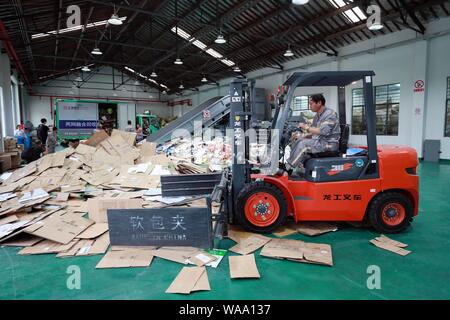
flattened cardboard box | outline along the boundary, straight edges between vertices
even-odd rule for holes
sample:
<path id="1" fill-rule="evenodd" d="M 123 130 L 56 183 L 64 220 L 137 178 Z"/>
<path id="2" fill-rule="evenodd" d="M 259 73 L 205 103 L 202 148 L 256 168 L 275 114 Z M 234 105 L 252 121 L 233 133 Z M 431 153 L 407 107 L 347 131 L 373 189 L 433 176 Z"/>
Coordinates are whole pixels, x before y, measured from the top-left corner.
<path id="1" fill-rule="evenodd" d="M 189 294 L 195 291 L 209 291 L 210 287 L 207 275 L 206 267 L 183 267 L 183 268 L 174 280 L 166 291 L 166 293 L 172 293 Z"/>
<path id="2" fill-rule="evenodd" d="M 383 235 L 379 236 L 381 237 L 377 237 L 374 239 L 370 240 L 371 243 L 378 247 L 391 252 L 398 254 L 402 256 L 406 256 L 412 252 L 404 249 L 408 246 L 408 245 L 395 240 L 389 238 Z"/>
<path id="3" fill-rule="evenodd" d="M 83 239 L 93 239 L 98 237 L 108 231 L 109 227 L 108 228 L 108 223 L 94 223 L 80 234 L 76 238 Z"/>
<path id="4" fill-rule="evenodd" d="M 315 236 L 320 235 L 325 233 L 337 231 L 338 229 L 336 225 L 324 222 L 301 222 L 295 226 L 298 232 L 305 235 L 311 236 Z"/>
<path id="5" fill-rule="evenodd" d="M 235 256 L 229 256 L 230 278 L 261 278 L 256 264 L 254 253 L 249 255 Z"/>
<path id="6" fill-rule="evenodd" d="M 27 247 L 19 251 L 18 254 L 22 255 L 26 255 L 31 254 L 29 255 L 40 254 L 48 254 L 53 253 L 64 252 L 71 249 L 76 243 L 76 241 L 73 241 L 67 244 L 62 245 L 64 244 L 59 243 L 49 240 L 45 240 L 32 245 L 34 246 Z"/>
<path id="7" fill-rule="evenodd" d="M 255 234 L 245 239 L 240 239 L 238 243 L 228 250 L 239 254 L 246 255 L 251 253 L 257 250 L 266 244 L 270 241 L 271 241 L 271 238 L 256 234 Z"/>
<path id="8" fill-rule="evenodd" d="M 137 249 L 131 249 L 124 251 L 111 251 L 107 252 L 100 262 L 97 264 L 96 268 L 115 268 L 138 267 L 147 267 L 151 264 L 153 257 L 153 250 Z"/>
<path id="9" fill-rule="evenodd" d="M 264 246 L 260 254 L 264 256 L 272 258 L 285 259 L 298 262 L 309 263 L 313 263 L 331 266 L 333 265 L 331 245 L 323 244 L 309 243 L 298 240 L 277 239 L 273 239 L 269 243 Z"/>
<path id="10" fill-rule="evenodd" d="M 143 199 L 122 199 L 100 198 L 92 198 L 87 201 L 88 210 L 89 214 L 89 218 L 96 222 L 101 223 L 107 223 L 107 209 L 123 209 L 142 208 L 143 203 Z"/>
<path id="11" fill-rule="evenodd" d="M 53 215 L 26 228 L 24 232 L 47 239 L 64 244 L 67 244 L 91 225 L 95 222 L 94 221 L 80 217 L 71 213 L 67 213 L 61 216 Z"/>

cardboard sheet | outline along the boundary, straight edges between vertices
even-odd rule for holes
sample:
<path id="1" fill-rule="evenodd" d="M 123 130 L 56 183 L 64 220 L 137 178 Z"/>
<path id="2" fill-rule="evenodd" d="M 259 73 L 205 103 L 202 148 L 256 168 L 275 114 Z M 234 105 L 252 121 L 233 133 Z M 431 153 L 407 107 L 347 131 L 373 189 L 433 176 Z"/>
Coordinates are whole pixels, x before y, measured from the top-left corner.
<path id="1" fill-rule="evenodd" d="M 93 239 L 98 237 L 108 231 L 109 227 L 108 228 L 108 223 L 95 223 L 90 226 L 80 234 L 76 238 L 83 239 Z"/>
<path id="2" fill-rule="evenodd" d="M 331 246 L 327 244 L 308 243 L 299 240 L 277 239 L 273 239 L 272 241 L 265 245 L 260 254 L 266 257 L 281 259 L 286 259 L 298 262 L 320 264 L 329 266 L 333 266 L 332 251 Z"/>
<path id="3" fill-rule="evenodd" d="M 375 238 L 375 239 L 370 240 L 370 244 L 371 243 L 380 248 L 397 254 L 403 256 L 405 256 L 411 253 L 411 251 L 405 249 L 408 245 L 395 240 L 391 239 L 384 235 L 380 235 L 380 236 Z"/>
<path id="4" fill-rule="evenodd" d="M 158 249 L 153 251 L 154 255 L 154 256 L 167 260 L 183 264 L 188 264 L 187 260 L 199 251 L 197 248 L 187 247 L 162 247 Z"/>
<path id="5" fill-rule="evenodd" d="M 239 239 L 239 242 L 228 250 L 239 254 L 246 255 L 251 253 L 257 250 L 266 244 L 272 239 L 258 234 L 254 234 L 249 237 L 244 239 Z"/>
<path id="6" fill-rule="evenodd" d="M 205 290 L 210 290 L 209 282 L 207 277 L 207 273 L 205 267 L 183 267 L 179 274 L 177 276 L 166 291 L 166 293 L 172 293 L 189 294 L 194 291 Z"/>
<path id="7" fill-rule="evenodd" d="M 336 225 L 324 222 L 302 222 L 296 225 L 296 227 L 297 231 L 302 234 L 310 236 L 315 236 L 320 235 L 325 233 L 337 231 L 338 229 Z"/>
<path id="8" fill-rule="evenodd" d="M 256 264 L 254 253 L 249 255 L 235 256 L 229 256 L 230 276 L 232 278 L 261 278 Z"/>
<path id="9" fill-rule="evenodd" d="M 97 264 L 96 268 L 113 268 L 136 267 L 149 267 L 153 258 L 153 250 L 137 249 L 132 249 L 124 251 L 111 251 L 107 252 L 101 261 Z"/>
<path id="10" fill-rule="evenodd" d="M 67 213 L 61 216 L 57 215 L 53 215 L 26 228 L 24 232 L 63 244 L 67 244 L 91 225 L 94 224 L 94 221 L 80 217 L 72 213 Z"/>
<path id="11" fill-rule="evenodd" d="M 107 209 L 121 209 L 142 208 L 143 200 L 141 199 L 122 199 L 100 198 L 92 198 L 87 201 L 88 210 L 89 214 L 89 218 L 98 223 L 107 223 Z"/>
<path id="12" fill-rule="evenodd" d="M 27 247 L 19 251 L 18 254 L 22 255 L 35 254 L 46 254 L 62 252 L 69 250 L 76 244 L 76 241 L 71 242 L 67 244 L 62 245 L 64 244 L 59 243 L 49 240 L 45 240 L 32 245 L 34 246 Z"/>

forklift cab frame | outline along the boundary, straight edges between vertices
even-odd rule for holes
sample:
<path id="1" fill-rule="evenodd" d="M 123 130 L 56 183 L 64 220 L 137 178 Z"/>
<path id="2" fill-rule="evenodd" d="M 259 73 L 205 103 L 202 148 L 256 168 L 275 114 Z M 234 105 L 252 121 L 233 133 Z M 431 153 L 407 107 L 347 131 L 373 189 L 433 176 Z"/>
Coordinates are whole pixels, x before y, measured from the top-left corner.
<path id="1" fill-rule="evenodd" d="M 365 122 L 367 127 L 366 131 L 368 162 L 364 178 L 379 178 L 376 132 L 376 115 L 373 103 L 373 92 L 372 77 L 376 74 L 372 71 L 325 71 L 323 72 L 302 72 L 294 73 L 283 85 L 287 90 L 286 99 L 282 99 L 282 105 L 279 105 L 279 109 L 275 116 L 272 128 L 282 132 L 284 129 L 284 125 L 288 119 L 291 106 L 296 88 L 300 87 L 327 86 L 337 86 L 338 90 L 338 110 L 340 125 L 346 124 L 345 93 L 345 87 L 353 82 L 363 80 L 363 90 L 365 105 Z"/>

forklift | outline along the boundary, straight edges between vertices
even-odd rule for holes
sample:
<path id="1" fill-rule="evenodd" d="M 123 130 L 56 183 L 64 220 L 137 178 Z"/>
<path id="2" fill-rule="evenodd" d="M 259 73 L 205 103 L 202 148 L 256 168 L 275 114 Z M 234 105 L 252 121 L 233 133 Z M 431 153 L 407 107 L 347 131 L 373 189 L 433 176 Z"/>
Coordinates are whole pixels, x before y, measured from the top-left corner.
<path id="1" fill-rule="evenodd" d="M 220 202 L 219 214 L 212 218 L 216 221 L 214 229 L 215 236 L 220 238 L 227 233 L 227 224 L 239 224 L 248 231 L 260 233 L 270 233 L 284 223 L 287 218 L 292 218 L 295 222 L 312 221 L 331 221 L 366 222 L 382 233 L 397 233 L 405 230 L 418 213 L 419 181 L 417 174 L 418 159 L 416 150 L 410 147 L 394 145 L 377 145 L 376 126 L 372 79 L 375 74 L 371 71 L 332 71 L 328 72 L 294 72 L 284 84 L 277 97 L 275 113 L 271 125 L 270 136 L 271 156 L 269 173 L 253 173 L 253 165 L 248 162 L 249 146 L 245 131 L 252 127 L 252 114 L 251 87 L 245 79 L 234 79 L 230 85 L 231 106 L 229 128 L 233 130 L 233 162 L 230 170 L 225 170 L 210 197 L 211 201 Z M 295 89 L 304 86 L 334 86 L 338 88 L 338 106 L 341 134 L 339 151 L 310 154 L 304 163 L 305 173 L 300 177 L 291 175 L 285 171 L 275 175 L 275 171 L 283 167 L 281 160 L 285 146 L 292 101 Z M 358 147 L 363 151 L 353 155 L 347 155 L 347 146 L 349 135 L 349 127 L 346 123 L 345 100 L 345 86 L 361 79 L 363 84 L 367 146 Z"/>

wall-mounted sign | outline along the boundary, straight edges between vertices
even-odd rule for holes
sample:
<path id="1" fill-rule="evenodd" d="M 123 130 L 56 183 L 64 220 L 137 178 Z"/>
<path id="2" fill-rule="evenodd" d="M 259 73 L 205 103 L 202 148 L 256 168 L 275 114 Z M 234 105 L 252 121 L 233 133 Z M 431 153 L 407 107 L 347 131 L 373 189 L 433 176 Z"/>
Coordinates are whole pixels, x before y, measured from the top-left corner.
<path id="1" fill-rule="evenodd" d="M 414 84 L 414 92 L 424 92 L 425 88 L 425 84 L 423 80 L 416 80 Z"/>

